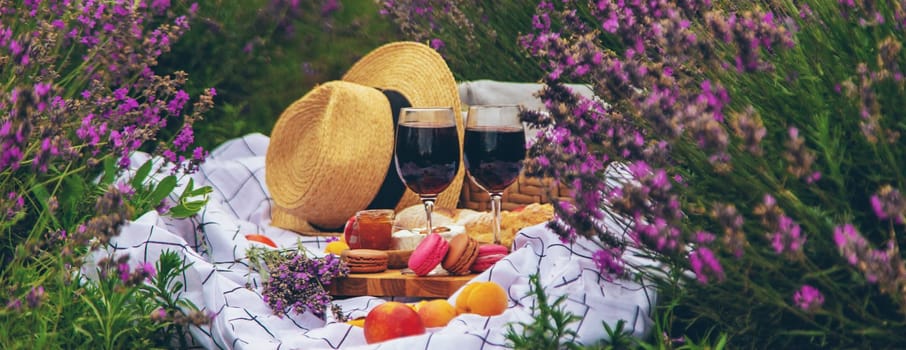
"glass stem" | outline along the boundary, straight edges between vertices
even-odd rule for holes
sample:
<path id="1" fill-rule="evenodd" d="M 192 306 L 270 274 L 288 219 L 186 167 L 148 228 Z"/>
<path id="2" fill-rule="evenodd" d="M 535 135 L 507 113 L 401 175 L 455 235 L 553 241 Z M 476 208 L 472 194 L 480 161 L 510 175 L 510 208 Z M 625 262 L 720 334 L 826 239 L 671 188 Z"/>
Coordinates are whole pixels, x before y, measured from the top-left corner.
<path id="1" fill-rule="evenodd" d="M 491 207 L 494 221 L 493 226 L 493 244 L 501 244 L 500 237 L 501 215 L 501 206 L 502 192 L 497 192 L 495 193 L 490 193 L 491 201 Z"/>
<path id="2" fill-rule="evenodd" d="M 435 204 L 436 197 L 422 197 L 421 199 L 424 204 L 426 214 L 427 232 L 426 234 L 430 234 L 433 233 L 432 214 Z"/>

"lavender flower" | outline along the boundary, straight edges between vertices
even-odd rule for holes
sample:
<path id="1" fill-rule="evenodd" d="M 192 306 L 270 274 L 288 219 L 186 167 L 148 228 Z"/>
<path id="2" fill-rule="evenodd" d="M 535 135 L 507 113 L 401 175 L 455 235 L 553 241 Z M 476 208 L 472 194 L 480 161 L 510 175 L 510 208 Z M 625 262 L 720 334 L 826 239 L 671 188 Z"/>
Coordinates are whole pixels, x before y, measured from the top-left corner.
<path id="1" fill-rule="evenodd" d="M 102 196 L 97 198 L 95 209 L 97 214 L 80 227 L 73 236 L 73 240 L 74 244 L 85 244 L 90 241 L 91 249 L 97 249 L 107 244 L 111 238 L 119 234 L 121 227 L 127 219 L 131 218 L 132 212 L 131 207 L 125 204 L 126 198 L 129 194 L 118 186 L 111 186 Z"/>
<path id="2" fill-rule="evenodd" d="M 721 281 L 725 278 L 725 274 L 723 268 L 712 250 L 706 247 L 698 247 L 689 255 L 689 261 L 698 281 L 703 284 L 706 284 L 713 280 Z"/>
<path id="3" fill-rule="evenodd" d="M 711 214 L 717 221 L 724 231 L 723 243 L 733 254 L 737 259 L 743 256 L 745 246 L 748 244 L 745 234 L 742 229 L 744 223 L 744 219 L 733 204 L 716 203 Z"/>
<path id="4" fill-rule="evenodd" d="M 158 322 L 162 322 L 167 320 L 168 316 L 167 310 L 162 307 L 160 307 L 155 310 L 151 312 L 150 317 L 153 321 Z"/>
<path id="5" fill-rule="evenodd" d="M 602 249 L 597 251 L 592 255 L 592 259 L 602 275 L 609 281 L 612 281 L 613 277 L 619 277 L 624 275 L 624 263 L 621 257 L 622 251 L 617 248 L 612 248 L 610 249 Z"/>
<path id="6" fill-rule="evenodd" d="M 6 307 L 9 310 L 14 312 L 18 312 L 22 310 L 22 303 L 21 299 L 15 298 L 7 302 Z"/>
<path id="7" fill-rule="evenodd" d="M 782 215 L 779 220 L 777 227 L 777 231 L 769 234 L 770 243 L 776 254 L 785 254 L 796 255 L 801 253 L 801 250 L 806 241 L 806 236 L 801 233 L 801 227 L 786 215 Z"/>
<path id="8" fill-rule="evenodd" d="M 14 218 L 23 208 L 25 204 L 24 202 L 24 198 L 16 192 L 9 192 L 5 199 L 0 198 L 0 209 L 5 208 L 5 216 L 6 220 L 10 220 Z"/>
<path id="9" fill-rule="evenodd" d="M 897 189 L 895 189 L 889 185 L 884 185 L 875 194 L 870 197 L 870 202 L 875 215 L 881 220 L 886 220 L 890 219 L 899 224 L 904 224 L 904 213 L 906 213 L 906 201 Z"/>
<path id="10" fill-rule="evenodd" d="M 33 309 L 38 307 L 41 303 L 45 295 L 45 291 L 43 286 L 39 286 L 37 287 L 32 287 L 26 297 L 26 303 L 28 307 Z"/>
<path id="11" fill-rule="evenodd" d="M 797 177 L 805 179 L 812 182 L 821 176 L 812 170 L 815 159 L 815 154 L 804 145 L 804 139 L 800 136 L 797 128 L 791 127 L 788 131 L 789 139 L 785 144 L 787 149 L 784 153 L 784 157 L 788 162 L 787 171 Z"/>
<path id="12" fill-rule="evenodd" d="M 799 307 L 799 308 L 808 312 L 813 312 L 822 306 L 825 300 L 821 292 L 815 287 L 806 284 L 796 291 L 793 297 L 794 304 Z"/>
<path id="13" fill-rule="evenodd" d="M 742 113 L 735 114 L 732 118 L 732 126 L 736 136 L 740 138 L 746 150 L 754 155 L 759 156 L 763 154 L 761 143 L 767 132 L 760 117 L 754 109 L 748 106 Z"/>
<path id="14" fill-rule="evenodd" d="M 266 264 L 267 276 L 263 284 L 262 296 L 264 300 L 273 310 L 276 315 L 280 316 L 291 310 L 297 313 L 311 312 L 319 317 L 323 317 L 331 303 L 331 298 L 327 291 L 326 287 L 336 278 L 344 276 L 348 273 L 348 267 L 339 258 L 329 254 L 321 258 L 309 258 L 302 249 L 276 253 L 272 252 L 263 258 Z M 250 251 L 249 257 L 254 261 L 261 258 L 256 257 L 254 251 Z"/>
<path id="15" fill-rule="evenodd" d="M 868 282 L 877 284 L 882 292 L 898 294 L 906 288 L 906 265 L 893 240 L 888 241 L 885 249 L 873 249 L 866 239 L 849 223 L 835 228 L 833 237 L 840 253 L 850 265 L 854 266 L 860 270 Z M 899 294 L 900 302 L 906 303 L 906 294 Z"/>

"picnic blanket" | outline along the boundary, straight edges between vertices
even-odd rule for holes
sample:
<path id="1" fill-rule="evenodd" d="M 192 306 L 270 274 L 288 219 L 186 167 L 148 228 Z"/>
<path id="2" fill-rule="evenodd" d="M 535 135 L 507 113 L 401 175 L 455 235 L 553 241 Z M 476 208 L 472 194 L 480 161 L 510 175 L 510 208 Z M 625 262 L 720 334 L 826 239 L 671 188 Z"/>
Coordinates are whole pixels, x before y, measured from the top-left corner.
<path id="1" fill-rule="evenodd" d="M 180 296 L 215 315 L 210 325 L 190 329 L 196 346 L 211 349 L 397 349 L 506 349 L 505 334 L 509 323 L 530 322 L 536 301 L 529 294 L 529 274 L 537 274 L 551 300 L 563 295 L 568 297 L 563 307 L 582 319 L 569 326 L 578 333 L 577 342 L 590 344 L 607 338 L 602 322 L 614 325 L 619 320 L 625 320 L 627 329 L 637 336 L 645 336 L 653 325 L 650 316 L 656 296 L 652 287 L 635 281 L 621 280 L 610 282 L 600 274 L 591 258 L 594 251 L 592 242 L 582 239 L 575 243 L 565 243 L 543 225 L 526 228 L 518 233 L 509 256 L 475 278 L 480 281 L 491 280 L 503 286 L 509 297 L 509 307 L 502 315 L 487 317 L 471 314 L 458 315 L 444 328 L 431 329 L 424 335 L 402 338 L 379 344 L 366 344 L 362 328 L 332 319 L 321 319 L 310 313 L 276 316 L 262 298 L 260 277 L 249 268 L 246 251 L 250 244 L 244 236 L 251 233 L 264 234 L 286 248 L 300 243 L 313 254 L 322 256 L 327 237 L 307 236 L 270 226 L 271 200 L 264 180 L 265 172 L 264 160 L 269 138 L 260 134 L 252 134 L 226 142 L 214 150 L 198 172 L 192 175 L 196 186 L 211 186 L 213 191 L 207 204 L 196 216 L 179 220 L 151 211 L 124 226 L 120 235 L 111 241 L 107 252 L 131 255 L 130 263 L 154 262 L 163 251 L 175 251 L 193 265 L 180 277 L 184 287 Z M 364 296 L 335 301 L 353 318 L 365 316 L 371 308 L 389 299 Z M 614 218 L 607 218 L 602 224 L 621 231 L 625 224 Z M 150 158 L 147 154 L 136 153 L 131 161 L 136 168 Z M 165 176 L 170 169 L 158 159 L 154 159 L 161 170 L 155 176 Z M 182 191 L 178 186 L 171 198 Z M 448 299 L 455 302 L 456 293 Z"/>

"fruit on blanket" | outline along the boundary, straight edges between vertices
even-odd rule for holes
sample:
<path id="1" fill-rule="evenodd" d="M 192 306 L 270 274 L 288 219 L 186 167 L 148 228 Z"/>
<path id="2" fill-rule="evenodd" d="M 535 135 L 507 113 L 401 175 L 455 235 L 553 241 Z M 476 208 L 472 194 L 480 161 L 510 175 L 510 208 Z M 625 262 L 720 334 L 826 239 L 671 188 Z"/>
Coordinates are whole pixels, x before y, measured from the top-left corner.
<path id="1" fill-rule="evenodd" d="M 354 242 L 350 241 L 351 235 L 353 231 L 355 221 L 355 217 L 353 214 L 347 221 L 344 227 L 344 233 L 343 240 L 352 248 L 354 245 L 354 248 L 360 248 L 360 245 L 358 241 Z"/>
<path id="2" fill-rule="evenodd" d="M 403 303 L 390 301 L 377 306 L 370 311 L 365 318 L 364 327 L 364 335 L 367 343 L 371 344 L 401 337 L 423 334 L 426 330 L 421 318 L 417 312 L 410 306 Z"/>
<path id="3" fill-rule="evenodd" d="M 456 315 L 456 309 L 445 299 L 434 299 L 436 300 L 424 301 L 419 303 L 416 308 L 422 320 L 425 327 L 445 327 Z"/>
<path id="4" fill-rule="evenodd" d="M 474 282 L 466 285 L 457 297 L 455 302 L 457 314 L 468 313 L 470 309 L 469 305 L 468 305 L 472 290 L 480 283 L 484 282 Z"/>
<path id="5" fill-rule="evenodd" d="M 334 241 L 327 244 L 324 251 L 326 253 L 337 255 L 341 255 L 344 250 L 350 249 L 346 242 L 342 240 L 337 240 L 339 241 Z"/>
<path id="6" fill-rule="evenodd" d="M 456 309 L 457 313 L 473 313 L 485 316 L 491 316 L 498 315 L 504 312 L 508 305 L 508 301 L 506 291 L 497 283 L 489 281 L 483 282 L 474 282 L 465 286 L 456 299 Z"/>
<path id="7" fill-rule="evenodd" d="M 346 323 L 355 326 L 360 327 L 364 327 L 365 318 L 355 318 L 357 319 L 352 319 L 347 321 Z"/>
<path id="8" fill-rule="evenodd" d="M 275 242 L 266 236 L 259 234 L 248 234 L 244 236 L 248 241 L 252 242 L 256 242 L 264 244 L 273 248 L 277 248 L 277 246 Z"/>

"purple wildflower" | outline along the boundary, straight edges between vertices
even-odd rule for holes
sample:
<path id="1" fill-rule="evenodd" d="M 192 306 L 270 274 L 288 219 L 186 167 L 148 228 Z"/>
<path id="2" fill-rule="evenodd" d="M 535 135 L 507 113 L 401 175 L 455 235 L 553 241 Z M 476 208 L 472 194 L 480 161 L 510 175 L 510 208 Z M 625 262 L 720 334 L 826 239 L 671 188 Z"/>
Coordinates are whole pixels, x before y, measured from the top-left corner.
<path id="1" fill-rule="evenodd" d="M 801 229 L 799 225 L 786 215 L 782 215 L 779 219 L 778 230 L 770 234 L 769 235 L 773 249 L 778 254 L 785 254 L 783 253 L 796 254 L 801 253 L 802 248 L 806 241 L 806 236 L 801 233 Z"/>
<path id="2" fill-rule="evenodd" d="M 155 209 L 158 213 L 162 215 L 167 213 L 172 208 L 172 204 L 166 199 L 163 199 L 159 205 L 155 207 Z"/>
<path id="3" fill-rule="evenodd" d="M 115 190 L 122 194 L 123 195 L 128 198 L 135 194 L 135 190 L 132 186 L 132 185 L 126 182 L 122 181 L 121 182 L 117 182 L 114 186 L 115 186 Z"/>
<path id="4" fill-rule="evenodd" d="M 858 233 L 853 225 L 848 224 L 834 228 L 833 239 L 840 252 L 851 265 L 856 265 L 859 260 L 858 253 L 866 249 L 868 244 L 866 240 Z"/>
<path id="5" fill-rule="evenodd" d="M 614 277 L 621 277 L 624 273 L 624 263 L 622 259 L 622 252 L 617 248 L 609 248 L 605 249 L 600 249 L 593 254 L 592 258 L 600 273 L 607 281 L 612 281 Z"/>
<path id="6" fill-rule="evenodd" d="M 822 306 L 825 300 L 821 292 L 815 287 L 806 284 L 796 291 L 793 297 L 794 304 L 803 310 L 810 312 L 813 312 Z"/>
<path id="7" fill-rule="evenodd" d="M 131 274 L 130 267 L 128 263 L 123 262 L 117 265 L 118 276 L 120 280 L 124 283 L 127 283 L 130 279 Z"/>
<path id="8" fill-rule="evenodd" d="M 192 127 L 189 125 L 185 125 L 179 132 L 173 140 L 173 144 L 177 149 L 181 151 L 185 151 L 189 145 L 191 145 L 194 141 L 194 135 Z"/>
<path id="9" fill-rule="evenodd" d="M 151 313 L 150 317 L 152 321 L 158 322 L 162 322 L 166 320 L 168 316 L 167 310 L 162 307 L 160 307 L 151 312 Z"/>
<path id="10" fill-rule="evenodd" d="M 38 307 L 43 299 L 44 299 L 45 291 L 43 286 L 36 287 L 32 287 L 28 294 L 26 296 L 26 303 L 29 307 L 33 309 Z"/>
<path id="11" fill-rule="evenodd" d="M 884 185 L 876 193 L 870 197 L 870 203 L 873 210 L 878 219 L 883 220 L 892 219 L 898 224 L 904 224 L 904 214 L 906 214 L 906 199 L 900 194 L 898 190 L 888 185 Z"/>
<path id="12" fill-rule="evenodd" d="M 16 298 L 9 300 L 6 305 L 6 308 L 11 311 L 18 312 L 22 310 L 22 303 L 21 299 Z"/>
<path id="13" fill-rule="evenodd" d="M 156 12 L 159 13 L 163 13 L 168 9 L 169 9 L 171 5 L 170 0 L 153 0 L 151 4 L 151 8 Z"/>
<path id="14" fill-rule="evenodd" d="M 167 105 L 167 109 L 170 114 L 176 116 L 180 115 L 182 110 L 189 99 L 189 95 L 183 90 L 179 90 L 173 98 Z"/>
<path id="15" fill-rule="evenodd" d="M 153 264 L 149 262 L 142 262 L 137 265 L 135 269 L 136 273 L 148 276 L 149 279 L 154 277 L 155 275 L 156 277 L 156 270 Z"/>
<path id="16" fill-rule="evenodd" d="M 689 262 L 699 282 L 706 285 L 712 278 L 719 282 L 724 280 L 725 276 L 722 266 L 712 250 L 706 247 L 698 247 L 689 255 Z"/>
<path id="17" fill-rule="evenodd" d="M 439 51 L 443 49 L 445 45 L 444 41 L 438 38 L 435 38 L 430 40 L 430 47 L 434 49 Z"/>
<path id="18" fill-rule="evenodd" d="M 321 10 L 321 16 L 324 17 L 330 16 L 339 10 L 341 6 L 339 0 L 327 0 L 322 3 Z"/>
<path id="19" fill-rule="evenodd" d="M 199 146 L 194 149 L 192 154 L 195 161 L 202 161 L 207 158 L 208 154 L 209 153 L 200 146 Z"/>
<path id="20" fill-rule="evenodd" d="M 6 219 L 8 220 L 13 218 L 23 210 L 25 204 L 24 199 L 21 195 L 14 191 L 10 191 L 6 197 L 6 201 L 0 200 L 0 207 L 6 207 Z"/>

